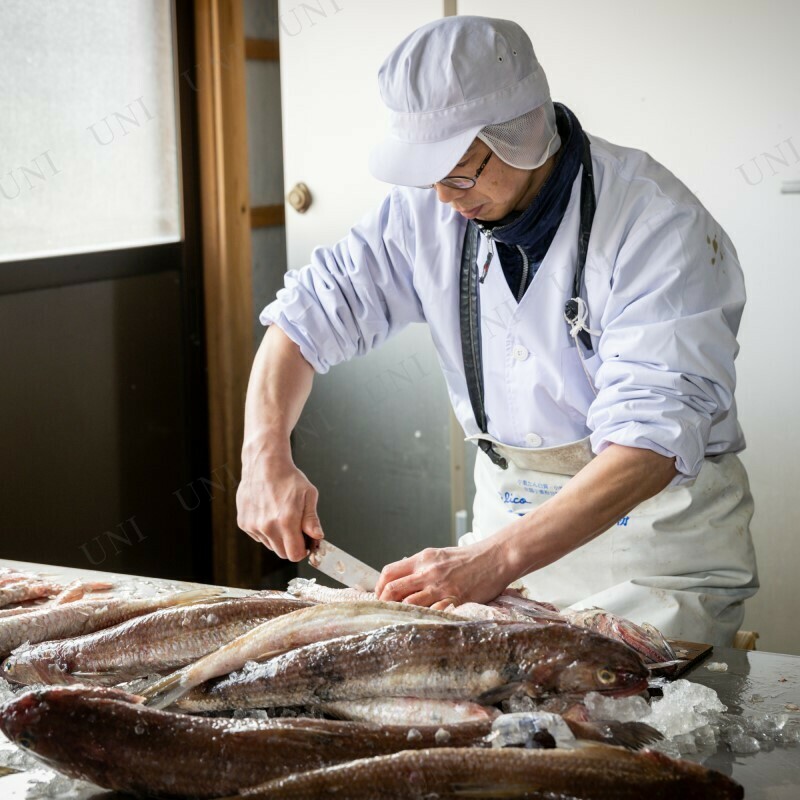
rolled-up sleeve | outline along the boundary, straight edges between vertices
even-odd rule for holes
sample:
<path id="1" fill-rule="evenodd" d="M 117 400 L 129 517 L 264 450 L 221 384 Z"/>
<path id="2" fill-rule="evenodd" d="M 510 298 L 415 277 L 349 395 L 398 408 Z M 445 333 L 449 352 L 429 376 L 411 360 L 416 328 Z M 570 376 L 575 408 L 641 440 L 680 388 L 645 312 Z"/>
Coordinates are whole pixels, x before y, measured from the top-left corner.
<path id="1" fill-rule="evenodd" d="M 735 384 L 734 359 L 738 351 L 736 336 L 745 300 L 744 282 L 735 251 L 723 231 L 701 207 L 683 206 L 668 211 L 633 229 L 613 265 L 610 295 L 602 315 L 600 340 L 597 350 L 601 363 L 595 377 L 597 396 L 587 415 L 593 449 L 598 453 L 612 443 L 648 449 L 676 459 L 677 485 L 697 476 L 704 458 L 712 423 L 731 408 Z"/>
<path id="2" fill-rule="evenodd" d="M 284 287 L 259 316 L 263 325 L 276 324 L 299 346 L 303 356 L 318 373 L 326 373 L 333 365 L 367 352 L 410 323 L 424 321 L 421 305 L 413 284 L 413 233 L 410 229 L 402 191 L 395 188 L 390 192 L 377 210 L 351 229 L 348 235 L 331 248 L 318 247 L 312 252 L 310 265 L 287 273 Z"/>

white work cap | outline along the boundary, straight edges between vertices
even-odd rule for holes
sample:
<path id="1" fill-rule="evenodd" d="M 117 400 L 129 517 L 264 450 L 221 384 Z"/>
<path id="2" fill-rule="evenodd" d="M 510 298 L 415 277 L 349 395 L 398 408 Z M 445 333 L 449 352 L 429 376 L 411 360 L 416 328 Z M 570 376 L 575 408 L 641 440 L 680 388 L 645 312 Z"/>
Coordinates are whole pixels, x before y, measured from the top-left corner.
<path id="1" fill-rule="evenodd" d="M 529 37 L 519 25 L 511 21 L 472 16 L 456 16 L 437 20 L 414 31 L 389 56 L 379 71 L 379 84 L 382 98 L 389 111 L 389 131 L 387 137 L 371 152 L 369 167 L 372 174 L 380 180 L 399 185 L 421 186 L 435 183 L 451 172 L 482 128 L 516 119 L 541 106 L 549 108 L 548 118 L 554 120 L 546 76 L 534 53 Z M 557 135 L 553 130 L 543 143 L 543 161 L 549 153 Z"/>

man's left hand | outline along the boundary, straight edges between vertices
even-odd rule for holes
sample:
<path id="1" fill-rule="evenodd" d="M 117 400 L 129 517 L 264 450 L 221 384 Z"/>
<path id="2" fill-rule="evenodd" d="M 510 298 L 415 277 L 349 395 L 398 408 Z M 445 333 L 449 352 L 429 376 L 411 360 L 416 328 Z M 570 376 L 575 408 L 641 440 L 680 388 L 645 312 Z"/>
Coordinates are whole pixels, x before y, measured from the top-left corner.
<path id="1" fill-rule="evenodd" d="M 427 548 L 412 556 L 384 566 L 375 589 L 375 594 L 380 600 L 401 602 L 438 609 L 469 602 L 485 603 L 495 598 L 506 588 L 508 581 L 497 554 L 487 547 L 485 541 L 466 546 L 439 548 Z"/>

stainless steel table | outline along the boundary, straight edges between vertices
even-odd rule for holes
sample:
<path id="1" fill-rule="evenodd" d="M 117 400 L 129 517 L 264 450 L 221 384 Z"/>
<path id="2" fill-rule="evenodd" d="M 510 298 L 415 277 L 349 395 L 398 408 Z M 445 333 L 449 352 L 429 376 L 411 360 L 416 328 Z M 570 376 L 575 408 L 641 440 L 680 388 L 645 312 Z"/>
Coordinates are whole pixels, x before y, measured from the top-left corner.
<path id="1" fill-rule="evenodd" d="M 789 713 L 795 717 L 800 717 L 799 712 L 787 712 L 786 704 L 800 705 L 800 657 L 788 655 L 716 647 L 711 658 L 697 665 L 683 677 L 714 689 L 731 714 L 754 715 L 768 713 Z M 771 752 L 761 751 L 751 755 L 734 754 L 726 749 L 717 749 L 714 753 L 687 757 L 730 776 L 743 785 L 747 800 L 800 800 L 800 746 L 775 747 Z M 710 661 L 725 662 L 728 666 L 727 672 L 711 672 L 706 667 Z"/>
<path id="2" fill-rule="evenodd" d="M 763 714 L 768 712 L 787 713 L 786 704 L 800 705 L 800 657 L 795 656 L 716 647 L 711 657 L 697 665 L 682 677 L 714 689 L 731 713 L 743 715 Z M 735 754 L 723 748 L 685 757 L 731 776 L 744 786 L 746 800 L 800 800 L 800 746 L 786 746 L 749 755 Z M 5 800 L 33 800 L 44 796 L 35 786 L 35 774 L 21 773 L 0 778 L 0 799 Z M 119 581 L 138 580 L 127 576 L 79 570 L 66 570 L 50 566 L 0 560 L 0 566 L 13 566 L 50 574 L 65 579 L 80 577 Z M 126 796 L 98 789 L 81 789 L 62 796 L 76 800 L 109 800 Z M 711 661 L 728 663 L 728 672 L 711 672 L 705 667 Z M 230 594 L 240 594 L 242 590 L 230 590 Z M 167 582 L 140 579 L 160 584 Z M 793 716 L 800 717 L 800 712 L 790 712 Z"/>

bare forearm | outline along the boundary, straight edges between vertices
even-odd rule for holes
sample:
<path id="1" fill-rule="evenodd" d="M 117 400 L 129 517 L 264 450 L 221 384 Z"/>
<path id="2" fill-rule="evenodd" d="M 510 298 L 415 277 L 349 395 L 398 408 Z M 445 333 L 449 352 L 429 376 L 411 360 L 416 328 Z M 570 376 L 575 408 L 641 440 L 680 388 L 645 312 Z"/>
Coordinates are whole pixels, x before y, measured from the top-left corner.
<path id="1" fill-rule="evenodd" d="M 314 370 L 301 354 L 299 349 L 279 327 L 273 325 L 268 330 L 258 350 L 251 372 L 246 399 L 243 456 L 245 462 L 251 461 L 266 453 L 290 455 L 289 435 L 297 423 L 312 388 Z"/>
<path id="2" fill-rule="evenodd" d="M 582 470 L 555 496 L 524 517 L 500 530 L 489 539 L 501 552 L 512 581 L 555 561 L 605 531 L 638 504 L 653 496 L 667 486 L 676 474 L 674 460 L 648 450 L 611 445 Z"/>
<path id="3" fill-rule="evenodd" d="M 289 436 L 296 424 L 311 391 L 314 370 L 301 354 L 299 348 L 275 325 L 268 329 L 256 356 L 251 373 L 246 402 L 244 442 L 242 453 L 242 480 L 237 491 L 238 524 L 240 528 L 275 552 L 279 557 L 299 561 L 308 553 L 303 534 L 322 539 L 323 533 L 316 509 L 319 492 L 293 463 Z"/>

